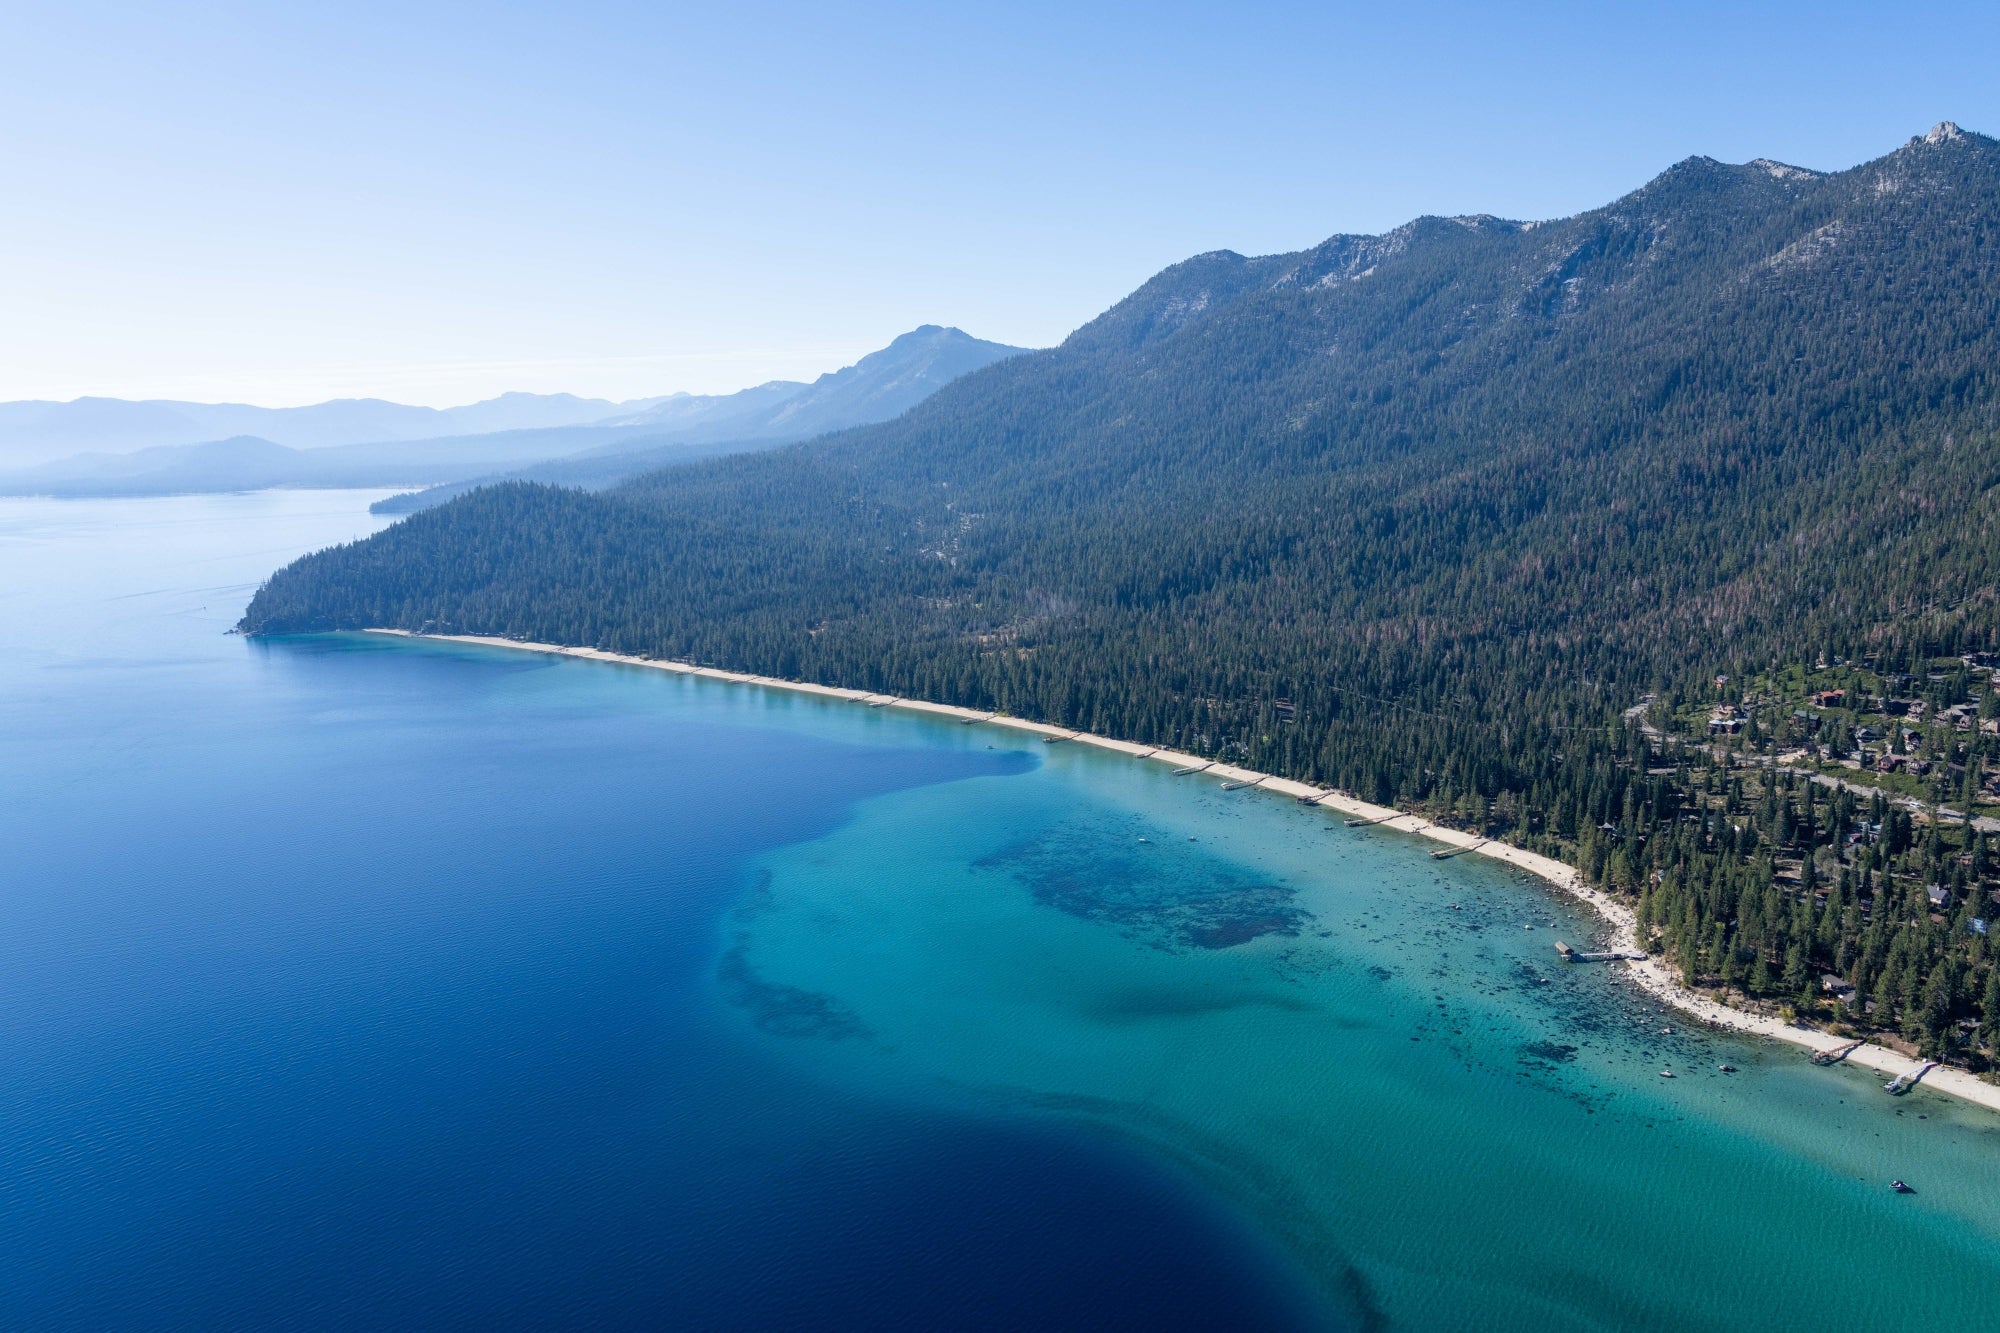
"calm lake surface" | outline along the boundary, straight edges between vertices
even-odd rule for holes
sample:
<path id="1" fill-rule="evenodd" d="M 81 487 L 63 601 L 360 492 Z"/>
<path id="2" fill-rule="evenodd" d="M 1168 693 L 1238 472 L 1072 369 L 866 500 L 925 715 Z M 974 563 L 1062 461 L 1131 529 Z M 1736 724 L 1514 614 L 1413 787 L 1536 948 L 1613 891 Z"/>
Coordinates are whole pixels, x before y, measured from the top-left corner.
<path id="1" fill-rule="evenodd" d="M 273 493 L 111 502 L 0 501 L 0 1328 L 1027 1328 L 1846 1329 L 1945 1319 L 1986 1327 L 2000 1279 L 2000 1118 L 1924 1091 L 1892 1100 L 1864 1070 L 1813 1070 L 1797 1050 L 1705 1034 L 1594 968 L 1557 965 L 1552 942 L 1590 938 L 1591 920 L 1516 873 L 1472 857 L 1430 862 L 1427 844 L 1103 752 L 777 692 L 522 653 L 344 635 L 257 643 L 226 635 L 259 578 L 297 553 L 374 530 L 366 493 Z"/>

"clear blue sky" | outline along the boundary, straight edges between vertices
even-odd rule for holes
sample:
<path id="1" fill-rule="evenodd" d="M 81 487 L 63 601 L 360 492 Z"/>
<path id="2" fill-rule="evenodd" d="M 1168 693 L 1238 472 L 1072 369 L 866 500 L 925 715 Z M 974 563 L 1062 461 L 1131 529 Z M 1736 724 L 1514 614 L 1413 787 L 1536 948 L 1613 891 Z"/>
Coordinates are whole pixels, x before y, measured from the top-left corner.
<path id="1" fill-rule="evenodd" d="M 1605 202 L 1691 153 L 1839 168 L 1888 151 L 1941 118 L 2000 133 L 2000 5 L 1758 4 L 1595 5 L 1399 4 L 652 4 L 24 4 L 0 3 L 0 399 L 110 393 L 292 403 L 363 394 L 445 405 L 513 388 L 620 396 L 720 389 L 828 369 L 924 321 L 1020 344 L 1051 344 L 1168 263 L 1206 249 L 1293 250 L 1340 231 L 1378 232 L 1420 213 L 1567 214 Z"/>

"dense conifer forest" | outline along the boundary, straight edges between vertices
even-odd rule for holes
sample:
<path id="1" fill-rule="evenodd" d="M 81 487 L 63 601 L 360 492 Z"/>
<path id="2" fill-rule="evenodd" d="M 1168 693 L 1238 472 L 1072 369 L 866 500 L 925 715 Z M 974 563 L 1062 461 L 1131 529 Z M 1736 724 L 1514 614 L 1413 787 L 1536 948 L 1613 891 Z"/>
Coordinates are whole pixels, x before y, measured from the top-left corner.
<path id="1" fill-rule="evenodd" d="M 2000 1040 L 2000 972 L 1984 931 L 2000 856 L 1968 819 L 1986 792 L 2000 560 L 2000 143 L 1945 126 L 1886 157 L 1840 173 L 1690 158 L 1606 209 L 1551 223 L 1439 217 L 1282 256 L 1203 255 L 1170 268 L 1061 345 L 971 373 L 899 419 L 774 452 L 658 471 L 600 495 L 526 484 L 489 487 L 281 571 L 255 596 L 242 627 L 267 634 L 378 626 L 562 641 L 996 709 L 1231 759 L 1436 815 L 1561 856 L 1637 899 L 1643 924 L 1692 980 L 1983 1063 Z M 1920 725 L 1869 746 L 1867 718 L 1906 717 L 1918 701 Z"/>

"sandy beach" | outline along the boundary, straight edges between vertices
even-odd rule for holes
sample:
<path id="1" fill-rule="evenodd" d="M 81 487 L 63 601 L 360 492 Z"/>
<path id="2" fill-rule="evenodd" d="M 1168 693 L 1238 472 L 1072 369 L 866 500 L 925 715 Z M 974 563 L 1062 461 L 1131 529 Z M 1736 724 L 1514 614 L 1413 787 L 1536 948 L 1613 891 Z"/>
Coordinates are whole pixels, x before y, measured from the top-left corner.
<path id="1" fill-rule="evenodd" d="M 609 662 L 840 699 L 875 707 L 890 707 L 1033 733 L 1045 738 L 1090 745 L 1181 768 L 1194 768 L 1232 784 L 1269 791 L 1507 863 L 1537 876 L 1593 908 L 1607 924 L 1610 938 L 1602 948 L 1640 950 L 1635 915 L 1629 906 L 1583 882 L 1574 867 L 1494 840 L 1431 824 L 1427 819 L 1293 781 L 1191 755 L 1008 716 L 890 695 L 785 680 L 593 649 L 474 635 L 418 635 L 404 630 L 370 629 L 368 633 L 466 643 Z M 1693 1017 L 1716 1026 L 1792 1043 L 1818 1052 L 1850 1044 L 1834 1034 L 1724 1005 L 1685 988 L 1659 958 L 1592 964 L 1623 969 L 1649 994 Z M 1939 1066 L 1921 1080 L 1924 1087 L 2000 1112 L 2000 1089 L 1959 1070 Z M 1844 1060 L 1892 1076 L 1912 1070 L 1916 1060 L 1870 1042 L 1849 1053 Z"/>

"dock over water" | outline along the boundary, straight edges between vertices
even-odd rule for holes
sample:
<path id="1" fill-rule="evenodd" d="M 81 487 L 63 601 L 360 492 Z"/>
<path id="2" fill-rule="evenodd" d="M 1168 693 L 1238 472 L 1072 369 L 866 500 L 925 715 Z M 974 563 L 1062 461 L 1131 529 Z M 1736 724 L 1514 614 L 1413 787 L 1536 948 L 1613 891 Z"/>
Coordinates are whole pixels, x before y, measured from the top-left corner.
<path id="1" fill-rule="evenodd" d="M 1884 1090 L 1892 1095 L 1902 1095 L 1912 1088 L 1927 1074 L 1938 1066 L 1938 1062 L 1926 1060 L 1915 1068 L 1908 1071 L 1883 1086 Z"/>
<path id="2" fill-rule="evenodd" d="M 1648 957 L 1646 952 L 1636 949 L 1619 949 L 1607 951 L 1578 951 L 1559 939 L 1554 946 L 1564 962 L 1642 961 Z"/>
<path id="3" fill-rule="evenodd" d="M 1810 1063 L 1821 1066 L 1831 1065 L 1839 1062 L 1863 1046 L 1865 1042 L 1857 1040 L 1833 1048 L 1817 1051 L 1810 1056 Z"/>

